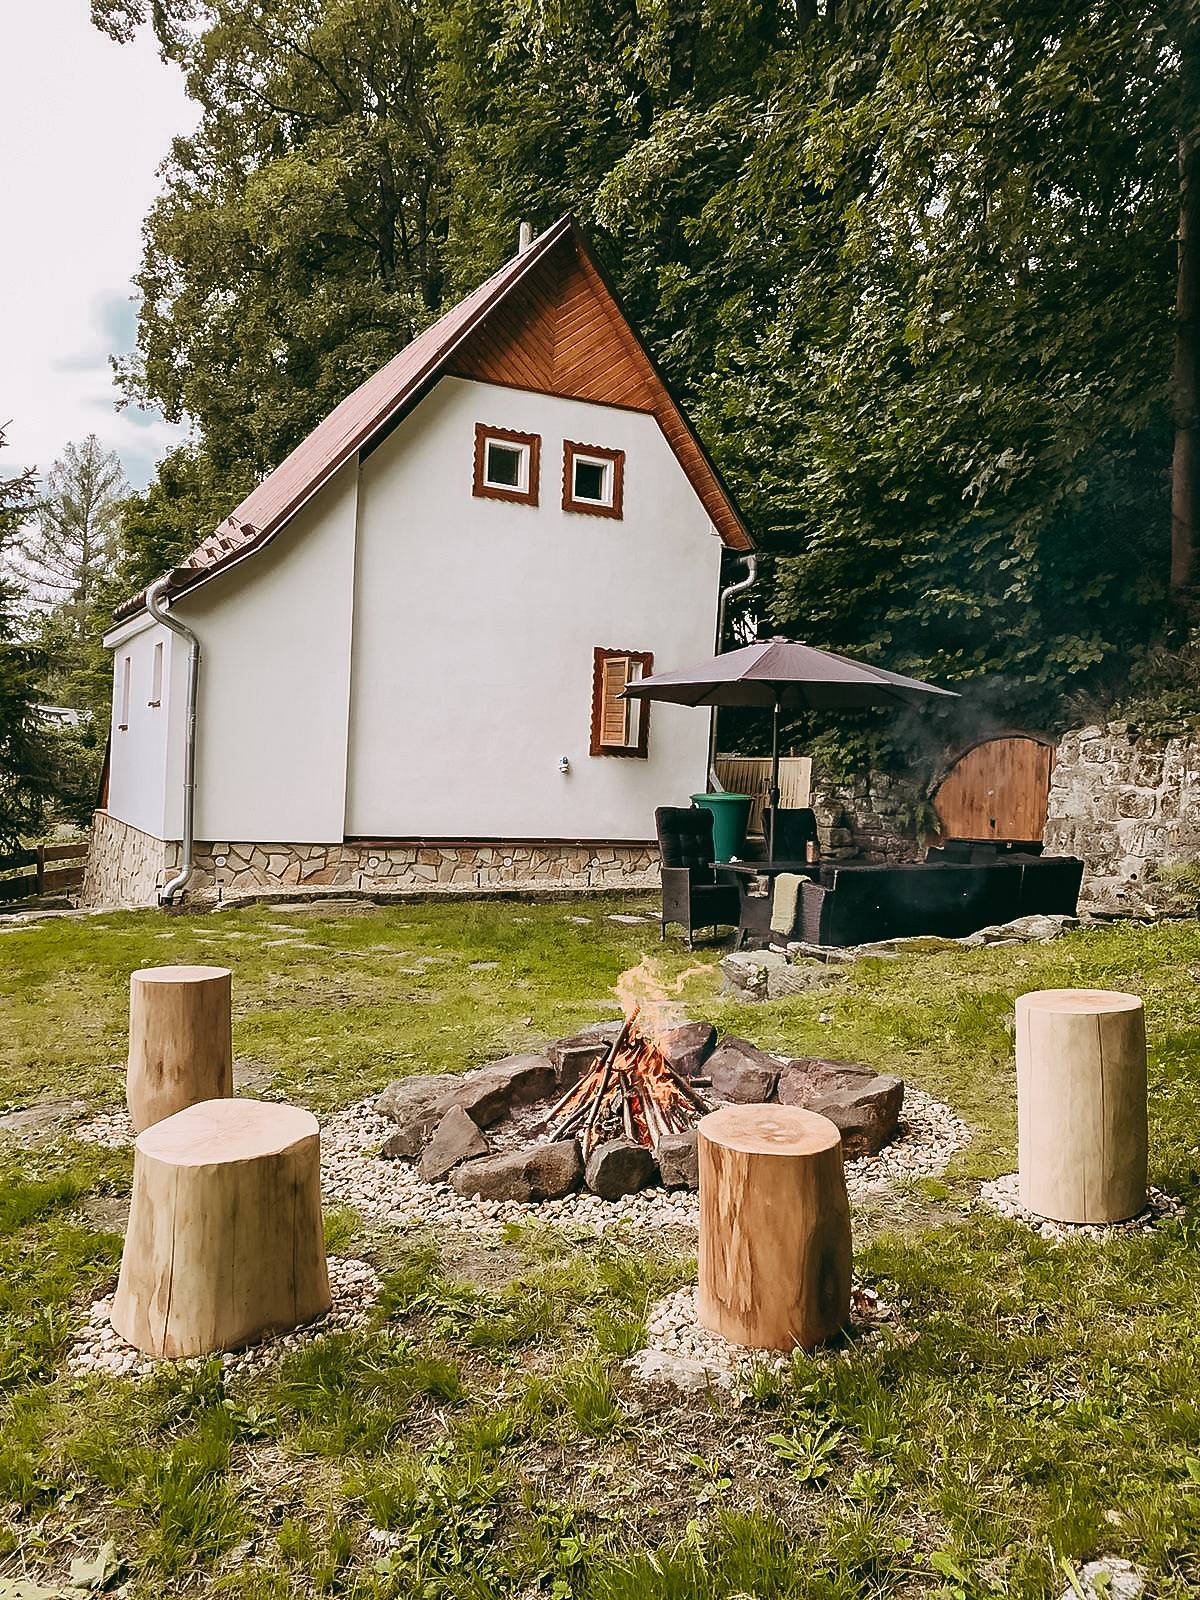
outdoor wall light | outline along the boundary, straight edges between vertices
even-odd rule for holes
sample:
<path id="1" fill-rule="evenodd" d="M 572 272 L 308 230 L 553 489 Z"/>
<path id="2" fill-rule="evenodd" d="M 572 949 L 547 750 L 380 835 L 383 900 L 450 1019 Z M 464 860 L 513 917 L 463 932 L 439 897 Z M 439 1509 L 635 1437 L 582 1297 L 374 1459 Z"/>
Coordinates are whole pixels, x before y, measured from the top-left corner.
<path id="1" fill-rule="evenodd" d="M 558 770 L 563 774 L 569 773 L 570 769 L 570 761 L 568 756 L 564 755 L 559 757 L 558 766 Z"/>

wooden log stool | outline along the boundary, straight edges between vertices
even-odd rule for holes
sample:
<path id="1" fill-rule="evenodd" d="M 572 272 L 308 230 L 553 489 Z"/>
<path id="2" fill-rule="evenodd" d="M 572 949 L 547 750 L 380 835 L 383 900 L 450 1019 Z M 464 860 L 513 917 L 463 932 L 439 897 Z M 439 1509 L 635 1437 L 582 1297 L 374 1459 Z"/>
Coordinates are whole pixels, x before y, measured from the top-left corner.
<path id="1" fill-rule="evenodd" d="M 232 1096 L 231 977 L 230 969 L 204 966 L 165 966 L 138 970 L 131 974 L 127 1101 L 135 1133 L 199 1101 Z"/>
<path id="2" fill-rule="evenodd" d="M 1135 1215 L 1147 1200 L 1147 1085 L 1144 1007 L 1137 996 L 1100 990 L 1064 989 L 1027 993 L 1016 1001 L 1016 1049 L 1018 1092 L 1019 1190 L 1021 1206 L 1039 1216 L 1070 1223 L 1114 1222 Z"/>
<path id="3" fill-rule="evenodd" d="M 268 1333 L 287 1331 L 329 1310 L 331 1302 L 325 1257 L 320 1192 L 319 1127 L 311 1113 L 300 1108 L 250 1099 L 214 1099 L 195 1104 L 154 1125 L 136 1139 L 131 1210 L 111 1319 L 117 1332 L 142 1351 L 164 1357 L 196 1356 L 241 1347 Z"/>
<path id="4" fill-rule="evenodd" d="M 839 1129 L 829 1119 L 793 1106 L 753 1104 L 728 1106 L 706 1115 L 698 1125 L 700 1223 L 699 1228 L 698 1317 L 701 1324 L 739 1346 L 774 1350 L 811 1349 L 845 1325 L 850 1307 L 852 1253 L 849 1210 Z"/>

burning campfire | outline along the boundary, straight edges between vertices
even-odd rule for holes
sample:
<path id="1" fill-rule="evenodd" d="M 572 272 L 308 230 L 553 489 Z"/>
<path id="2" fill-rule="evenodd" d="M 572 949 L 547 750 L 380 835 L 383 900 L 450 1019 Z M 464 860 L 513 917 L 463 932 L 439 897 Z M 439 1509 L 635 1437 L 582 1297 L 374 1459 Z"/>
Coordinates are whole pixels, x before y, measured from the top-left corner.
<path id="1" fill-rule="evenodd" d="M 656 1151 L 664 1134 L 683 1132 L 711 1108 L 693 1086 L 672 1068 L 652 1039 L 636 1027 L 641 1008 L 635 1007 L 600 1062 L 552 1106 L 543 1128 L 553 1141 L 576 1135 L 580 1140 L 585 1159 L 599 1143 L 622 1136 Z"/>

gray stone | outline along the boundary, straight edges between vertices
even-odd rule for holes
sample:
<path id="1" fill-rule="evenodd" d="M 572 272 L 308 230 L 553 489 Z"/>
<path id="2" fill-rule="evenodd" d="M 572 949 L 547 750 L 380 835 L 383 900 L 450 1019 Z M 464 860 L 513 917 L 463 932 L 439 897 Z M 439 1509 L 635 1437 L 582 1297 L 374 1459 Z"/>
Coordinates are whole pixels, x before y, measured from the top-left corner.
<path id="1" fill-rule="evenodd" d="M 1146 1576 L 1143 1570 L 1124 1558 L 1114 1557 L 1103 1557 L 1083 1564 L 1078 1573 L 1078 1587 L 1070 1583 L 1063 1591 L 1059 1600 L 1078 1600 L 1081 1592 L 1085 1600 L 1139 1600 L 1146 1588 Z"/>
<path id="2" fill-rule="evenodd" d="M 706 1064 L 706 1073 L 711 1078 L 713 1095 L 720 1100 L 742 1103 L 757 1103 L 771 1099 L 779 1076 L 780 1064 L 753 1045 L 739 1038 L 725 1038 Z"/>
<path id="3" fill-rule="evenodd" d="M 806 1108 L 829 1118 L 840 1129 L 845 1156 L 852 1158 L 877 1152 L 895 1136 L 904 1093 L 904 1081 L 898 1077 L 878 1075 L 861 1086 L 839 1089 L 811 1101 Z"/>
<path id="4" fill-rule="evenodd" d="M 450 1105 L 449 1095 L 463 1082 L 462 1078 L 451 1075 L 420 1075 L 390 1083 L 377 1099 L 377 1110 L 396 1124 L 396 1130 L 383 1145 L 381 1153 L 388 1158 L 399 1157 L 417 1158 L 420 1154 L 433 1131 Z"/>
<path id="5" fill-rule="evenodd" d="M 490 1200 L 528 1203 L 562 1197 L 578 1186 L 584 1168 L 578 1146 L 573 1139 L 471 1160 L 453 1169 L 450 1182 L 459 1195 Z"/>
<path id="6" fill-rule="evenodd" d="M 669 1189 L 684 1188 L 694 1190 L 698 1188 L 698 1158 L 696 1129 L 681 1133 L 665 1135 L 659 1143 L 657 1155 L 662 1185 Z"/>
<path id="7" fill-rule="evenodd" d="M 613 1200 L 644 1188 L 654 1178 L 655 1164 L 653 1155 L 643 1145 L 617 1138 L 598 1145 L 587 1161 L 585 1179 L 588 1188 L 602 1199 Z"/>
<path id="8" fill-rule="evenodd" d="M 723 992 L 745 1003 L 760 1003 L 767 1000 L 767 974 L 765 964 L 758 959 L 755 952 L 734 952 L 721 959 L 720 966 L 725 981 Z"/>
<path id="9" fill-rule="evenodd" d="M 80 1099 L 56 1099 L 38 1103 L 0 1115 L 0 1135 L 26 1137 L 33 1135 L 49 1136 L 82 1119 L 88 1112 L 87 1102 Z"/>
<path id="10" fill-rule="evenodd" d="M 594 1025 L 575 1034 L 555 1041 L 546 1047 L 545 1054 L 554 1066 L 559 1082 L 566 1087 L 584 1073 L 618 1036 L 623 1023 L 614 1021 Z M 568 1075 L 571 1071 L 577 1073 L 574 1080 Z M 578 1053 L 590 1051 L 590 1057 Z"/>
<path id="11" fill-rule="evenodd" d="M 525 1054 L 504 1058 L 466 1075 L 446 1100 L 446 1108 L 453 1104 L 461 1106 L 480 1127 L 487 1127 L 516 1108 L 531 1104 L 549 1094 L 556 1082 L 554 1067 L 546 1055 Z"/>
<path id="12" fill-rule="evenodd" d="M 419 1169 L 421 1176 L 428 1181 L 441 1181 L 462 1161 L 489 1155 L 491 1146 L 470 1116 L 460 1106 L 453 1106 L 445 1113 L 421 1155 Z"/>
<path id="13" fill-rule="evenodd" d="M 875 1154 L 895 1136 L 904 1093 L 904 1081 L 894 1076 L 879 1074 L 859 1063 L 799 1057 L 786 1065 L 780 1076 L 778 1094 L 781 1103 L 799 1106 L 830 1118 L 842 1133 L 844 1153 L 850 1157 Z"/>
<path id="14" fill-rule="evenodd" d="M 668 1029 L 657 1042 L 664 1056 L 673 1069 L 683 1077 L 688 1078 L 695 1076 L 711 1054 L 716 1044 L 716 1030 L 710 1024 L 702 1022 L 685 1022 Z"/>

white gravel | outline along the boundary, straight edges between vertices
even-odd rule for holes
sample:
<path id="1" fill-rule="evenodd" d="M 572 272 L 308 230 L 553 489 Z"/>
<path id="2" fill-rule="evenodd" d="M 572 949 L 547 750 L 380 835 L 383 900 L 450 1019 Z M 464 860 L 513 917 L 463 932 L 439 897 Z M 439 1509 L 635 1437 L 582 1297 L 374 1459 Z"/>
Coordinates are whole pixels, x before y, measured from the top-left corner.
<path id="1" fill-rule="evenodd" d="M 330 1256 L 327 1262 L 332 1302 L 331 1311 L 290 1333 L 220 1356 L 226 1375 L 243 1376 L 261 1370 L 287 1353 L 300 1348 L 330 1331 L 350 1329 L 363 1323 L 380 1290 L 380 1281 L 372 1266 L 360 1260 Z M 67 1369 L 76 1374 L 99 1372 L 114 1376 L 148 1377 L 164 1366 L 199 1366 L 206 1357 L 173 1362 L 146 1355 L 123 1339 L 111 1325 L 111 1297 L 92 1303 L 88 1320 L 73 1340 L 66 1357 Z"/>
<path id="2" fill-rule="evenodd" d="M 1161 1219 L 1181 1215 L 1184 1209 L 1180 1200 L 1162 1190 L 1151 1187 L 1147 1193 L 1147 1205 L 1133 1217 L 1116 1222 L 1075 1224 L 1046 1218 L 1024 1208 L 1019 1201 L 1019 1174 L 1009 1173 L 981 1185 L 976 1204 L 981 1208 L 1025 1224 L 1047 1241 L 1061 1243 L 1073 1238 L 1109 1238 L 1121 1234 L 1150 1232 Z"/>
<path id="3" fill-rule="evenodd" d="M 695 1193 L 654 1187 L 608 1202 L 586 1191 L 532 1205 L 461 1197 L 446 1183 L 427 1184 L 409 1160 L 380 1158 L 378 1151 L 395 1126 L 376 1111 L 374 1097 L 329 1116 L 321 1128 L 323 1194 L 326 1202 L 350 1204 L 363 1215 L 402 1225 L 441 1226 L 494 1233 L 505 1223 L 535 1216 L 586 1228 L 598 1234 L 623 1224 L 636 1231 L 656 1231 L 665 1226 L 698 1227 L 698 1205 Z M 851 1201 L 886 1190 L 895 1183 L 940 1174 L 954 1153 L 970 1142 L 970 1129 L 948 1108 L 923 1091 L 908 1086 L 898 1136 L 879 1155 L 846 1162 L 847 1187 Z M 77 1130 L 77 1137 L 114 1148 L 127 1147 L 132 1141 L 132 1129 L 124 1110 L 97 1116 Z"/>
<path id="4" fill-rule="evenodd" d="M 790 1352 L 748 1350 L 701 1326 L 697 1319 L 697 1288 L 691 1283 L 658 1302 L 647 1315 L 647 1345 L 624 1364 L 642 1382 L 666 1384 L 687 1391 L 711 1387 L 744 1390 L 757 1370 L 781 1372 L 790 1368 L 796 1356 Z M 852 1290 L 850 1328 L 861 1339 L 892 1319 L 892 1311 L 872 1289 L 857 1286 Z"/>

